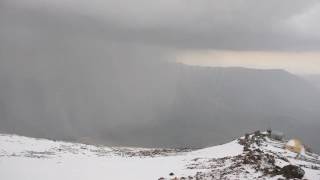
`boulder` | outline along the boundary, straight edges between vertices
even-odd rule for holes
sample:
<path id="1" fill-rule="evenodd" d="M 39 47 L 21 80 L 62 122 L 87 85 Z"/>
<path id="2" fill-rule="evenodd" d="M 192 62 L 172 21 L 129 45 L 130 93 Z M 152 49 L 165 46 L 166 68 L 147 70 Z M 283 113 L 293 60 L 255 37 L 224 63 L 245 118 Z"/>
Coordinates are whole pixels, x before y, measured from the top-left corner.
<path id="1" fill-rule="evenodd" d="M 302 179 L 305 174 L 305 171 L 300 167 L 293 165 L 286 165 L 288 166 L 285 166 L 281 169 L 281 173 L 285 178 L 292 179 L 296 178 L 301 179 Z"/>

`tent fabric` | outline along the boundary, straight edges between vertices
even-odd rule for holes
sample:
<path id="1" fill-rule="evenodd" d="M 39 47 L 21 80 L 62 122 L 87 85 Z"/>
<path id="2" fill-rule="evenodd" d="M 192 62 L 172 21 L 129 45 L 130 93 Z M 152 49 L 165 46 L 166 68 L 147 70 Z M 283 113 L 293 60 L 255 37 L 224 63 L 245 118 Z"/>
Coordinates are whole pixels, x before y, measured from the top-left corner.
<path id="1" fill-rule="evenodd" d="M 298 153 L 300 154 L 304 152 L 304 147 L 302 143 L 300 143 L 302 142 L 296 139 L 291 139 L 293 140 L 289 140 L 286 145 L 285 147 L 287 147 L 285 148 L 293 152 Z"/>

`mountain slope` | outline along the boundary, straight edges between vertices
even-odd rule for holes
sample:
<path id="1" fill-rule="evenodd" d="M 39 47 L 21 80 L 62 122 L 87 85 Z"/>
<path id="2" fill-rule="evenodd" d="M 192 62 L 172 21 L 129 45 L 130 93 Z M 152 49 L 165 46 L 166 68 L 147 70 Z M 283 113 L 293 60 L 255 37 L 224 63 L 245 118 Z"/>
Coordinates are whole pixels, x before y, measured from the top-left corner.
<path id="1" fill-rule="evenodd" d="M 301 166 L 305 173 L 304 178 L 312 180 L 316 180 L 320 178 L 320 158 L 316 155 L 303 155 L 304 159 L 295 159 L 295 154 L 282 148 L 283 143 L 270 139 L 262 133 L 258 136 L 250 135 L 251 140 L 246 142 L 243 137 L 226 144 L 221 145 L 194 151 L 183 151 L 164 149 L 120 148 L 114 148 L 81 144 L 30 138 L 14 135 L 0 134 L 0 167 L 1 171 L 0 178 L 5 180 L 28 179 L 50 179 L 54 180 L 59 179 L 122 179 L 139 179 L 143 180 L 158 179 L 203 179 L 274 179 L 281 178 L 281 168 L 289 164 Z M 252 163 L 253 158 L 259 158 Z M 257 141 L 250 141 L 255 138 Z"/>
<path id="2" fill-rule="evenodd" d="M 320 90 L 301 78 L 282 70 L 260 70 L 241 68 L 216 68 L 194 67 L 176 64 L 133 61 L 127 62 L 110 62 L 104 61 L 93 61 L 90 67 L 80 63 L 60 63 L 59 67 L 47 66 L 43 61 L 37 62 L 42 69 L 34 72 L 32 62 L 26 66 L 15 67 L 21 63 L 18 59 L 14 65 L 12 61 L 0 62 L 0 130 L 9 133 L 16 133 L 28 136 L 49 138 L 72 141 L 87 138 L 107 144 L 149 147 L 183 147 L 187 145 L 198 148 L 225 142 L 250 130 L 259 129 L 264 129 L 268 127 L 283 129 L 290 135 L 296 134 L 309 144 L 313 144 L 315 149 L 320 153 L 320 142 L 318 136 L 320 113 Z M 16 72 L 24 73 L 17 77 Z M 71 68 L 75 69 L 69 74 Z"/>
<path id="3" fill-rule="evenodd" d="M 302 75 L 303 78 L 307 80 L 311 83 L 318 87 L 319 89 L 320 87 L 320 75 L 318 74 L 314 74 L 310 75 Z"/>
<path id="4" fill-rule="evenodd" d="M 243 68 L 215 68 L 193 67 L 182 65 L 176 67 L 178 72 L 175 93 L 172 103 L 168 105 L 168 110 L 162 111 L 156 116 L 158 120 L 156 125 L 152 124 L 148 130 L 148 124 L 135 131 L 130 129 L 128 134 L 137 136 L 135 142 L 144 145 L 142 141 L 143 137 L 150 137 L 150 143 L 154 142 L 154 146 L 160 145 L 169 147 L 174 145 L 185 146 L 190 145 L 194 147 L 202 147 L 219 143 L 223 143 L 248 131 L 270 127 L 277 129 L 283 129 L 287 135 L 295 135 L 299 137 L 309 144 L 312 144 L 317 151 L 320 152 L 318 133 L 320 126 L 320 113 L 317 108 L 320 107 L 320 91 L 310 83 L 295 75 L 282 70 L 259 70 Z M 127 143 L 131 143 L 129 139 Z M 118 131 L 122 133 L 125 131 Z"/>

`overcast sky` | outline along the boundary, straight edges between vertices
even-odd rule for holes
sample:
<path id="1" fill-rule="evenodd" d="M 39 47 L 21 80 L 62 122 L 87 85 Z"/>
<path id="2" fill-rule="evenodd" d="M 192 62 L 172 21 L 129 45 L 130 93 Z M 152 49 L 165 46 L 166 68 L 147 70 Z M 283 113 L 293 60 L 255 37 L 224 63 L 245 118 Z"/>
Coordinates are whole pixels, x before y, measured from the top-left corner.
<path id="1" fill-rule="evenodd" d="M 267 73 L 261 73 L 236 68 L 228 70 L 226 74 L 201 68 L 193 68 L 178 66 L 162 62 L 170 61 L 203 66 L 239 66 L 268 69 L 282 69 L 301 74 L 320 73 L 320 0 L 123 0 L 0 0 L 0 130 L 33 136 L 75 140 L 85 136 L 128 145 L 138 143 L 152 145 L 160 143 L 183 144 L 195 133 L 194 142 L 207 143 L 230 133 L 235 135 L 244 129 L 261 126 L 260 122 L 270 119 L 288 121 L 300 120 L 312 122 L 319 117 L 317 109 L 319 101 L 316 88 L 301 80 L 282 71 L 262 71 Z M 312 141 L 317 143 L 319 139 L 316 134 L 318 126 L 309 125 L 304 128 L 294 128 L 285 124 L 289 130 L 316 136 Z M 236 121 L 243 127 L 231 126 Z M 208 132 L 216 134 L 211 137 Z M 195 127 L 197 131 L 188 128 Z"/>
<path id="2" fill-rule="evenodd" d="M 266 0 L 262 1 L 252 0 L 171 0 L 152 1 L 148 0 L 48 0 L 1 0 L 0 5 L 0 20 L 1 26 L 0 37 L 4 43 L 11 38 L 18 38 L 32 46 L 35 36 L 49 30 L 42 28 L 45 26 L 56 34 L 63 33 L 67 29 L 71 32 L 81 32 L 81 38 L 108 40 L 108 44 L 112 43 L 123 44 L 123 52 L 127 52 L 127 44 L 133 44 L 143 47 L 155 47 L 161 49 L 160 53 L 177 57 L 178 61 L 190 64 L 217 66 L 242 66 L 262 68 L 283 68 L 295 73 L 320 73 L 320 65 L 317 58 L 320 62 L 320 25 L 318 21 L 320 17 L 320 2 L 316 0 Z M 29 20 L 24 18 L 29 15 Z"/>

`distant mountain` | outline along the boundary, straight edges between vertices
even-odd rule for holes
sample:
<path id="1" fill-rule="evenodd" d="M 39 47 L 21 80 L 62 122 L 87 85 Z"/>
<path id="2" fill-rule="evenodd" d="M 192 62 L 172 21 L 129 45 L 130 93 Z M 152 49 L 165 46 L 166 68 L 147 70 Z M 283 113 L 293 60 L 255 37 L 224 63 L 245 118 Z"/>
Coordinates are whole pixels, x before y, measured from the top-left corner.
<path id="1" fill-rule="evenodd" d="M 316 86 L 320 89 L 320 74 L 314 74 L 312 75 L 303 75 L 302 77 L 304 78 Z"/>
<path id="2" fill-rule="evenodd" d="M 309 144 L 313 144 L 316 151 L 320 152 L 318 133 L 320 126 L 320 96 L 319 89 L 309 82 L 297 76 L 282 70 L 260 70 L 241 68 L 210 68 L 152 62 L 131 61 L 130 63 L 124 62 L 109 61 L 100 66 L 91 69 L 87 67 L 76 67 L 70 63 L 75 69 L 71 74 L 67 71 L 72 67 L 64 66 L 58 69 L 51 67 L 45 71 L 32 71 L 33 67 L 24 66 L 20 76 L 15 75 L 17 71 L 1 71 L 0 84 L 0 130 L 11 133 L 16 133 L 31 136 L 80 141 L 84 139 L 116 145 L 129 145 L 151 147 L 159 146 L 172 147 L 200 147 L 219 144 L 250 130 L 271 128 L 281 130 L 290 135 L 296 134 Z"/>
<path id="3" fill-rule="evenodd" d="M 270 127 L 284 131 L 289 135 L 294 134 L 298 135 L 310 143 L 315 145 L 317 150 L 320 150 L 318 136 L 320 113 L 318 109 L 320 106 L 320 94 L 318 89 L 312 84 L 297 76 L 282 70 L 260 70 L 241 68 L 210 68 L 187 66 L 182 65 L 177 67 L 178 71 L 178 78 L 175 89 L 175 96 L 169 110 L 160 114 L 158 123 L 149 129 L 144 127 L 138 130 L 143 137 L 152 134 L 150 140 L 156 144 L 168 145 L 168 138 L 171 142 L 170 145 L 188 146 L 189 145 L 197 147 L 205 146 L 209 143 L 220 143 L 247 131 L 253 129 Z"/>

